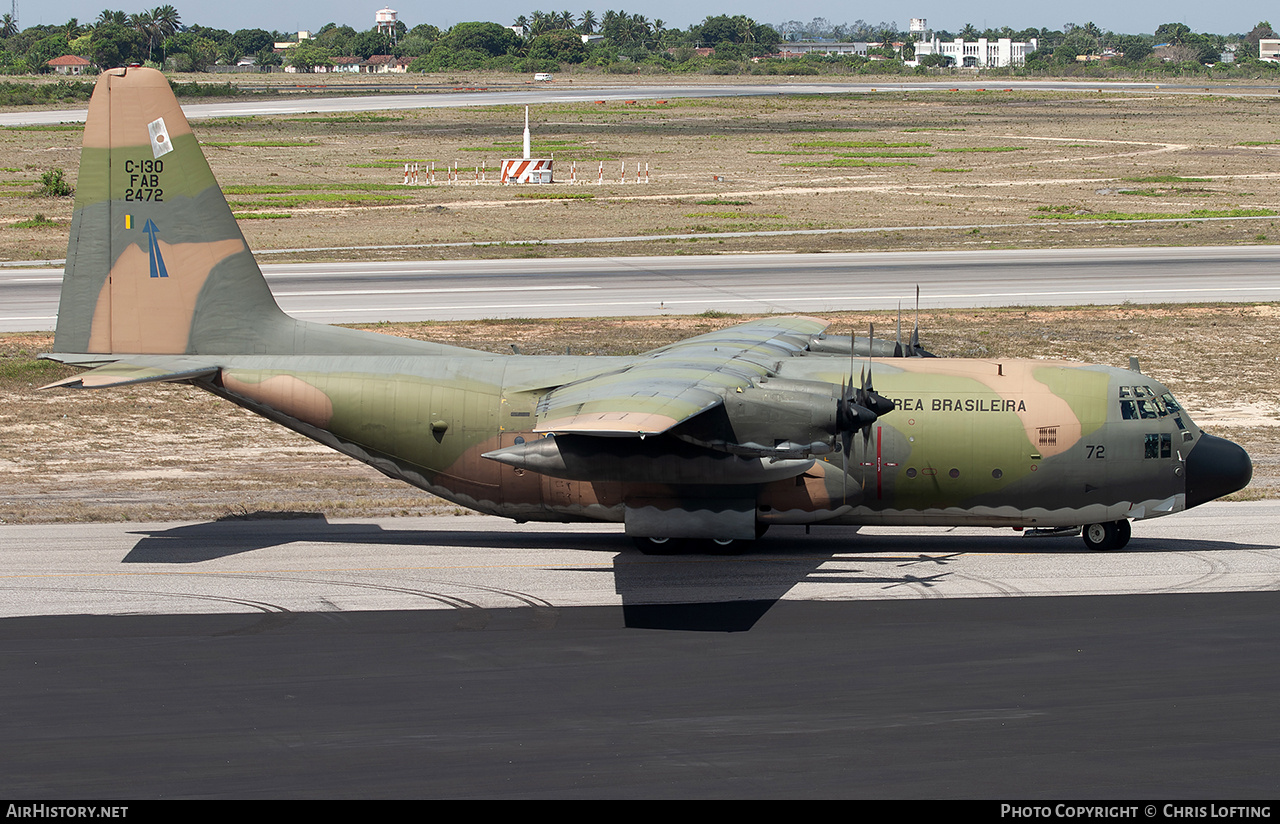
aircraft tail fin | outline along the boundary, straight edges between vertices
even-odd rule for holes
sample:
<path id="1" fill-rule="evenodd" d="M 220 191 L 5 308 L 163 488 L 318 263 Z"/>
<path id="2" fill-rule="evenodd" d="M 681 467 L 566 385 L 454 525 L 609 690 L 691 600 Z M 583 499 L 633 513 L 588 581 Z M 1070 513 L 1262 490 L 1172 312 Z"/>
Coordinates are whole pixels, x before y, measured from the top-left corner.
<path id="1" fill-rule="evenodd" d="M 278 308 L 164 74 L 149 68 L 120 68 L 101 73 L 88 109 L 55 341 L 58 353 L 243 354 L 296 351 L 296 322 Z"/>
<path id="2" fill-rule="evenodd" d="M 88 110 L 54 346 L 57 355 L 123 355 L 204 356 L 201 363 L 214 363 L 222 355 L 480 354 L 445 345 L 297 320 L 279 309 L 164 74 L 148 68 L 119 68 L 100 74 Z"/>

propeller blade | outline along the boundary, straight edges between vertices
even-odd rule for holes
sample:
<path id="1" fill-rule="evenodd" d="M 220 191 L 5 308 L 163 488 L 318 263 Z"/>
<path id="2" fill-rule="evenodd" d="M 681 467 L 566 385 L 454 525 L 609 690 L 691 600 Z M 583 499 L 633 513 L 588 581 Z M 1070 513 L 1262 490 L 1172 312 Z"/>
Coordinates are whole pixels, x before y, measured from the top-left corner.
<path id="1" fill-rule="evenodd" d="M 899 300 L 898 307 L 897 328 L 894 355 L 896 359 L 904 356 L 902 342 L 901 313 L 901 303 Z"/>

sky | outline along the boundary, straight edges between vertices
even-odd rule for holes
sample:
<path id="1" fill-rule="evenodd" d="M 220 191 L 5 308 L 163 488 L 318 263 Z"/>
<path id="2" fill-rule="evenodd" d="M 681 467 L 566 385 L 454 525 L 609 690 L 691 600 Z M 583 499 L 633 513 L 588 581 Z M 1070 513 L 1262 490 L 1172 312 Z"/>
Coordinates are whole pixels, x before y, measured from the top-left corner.
<path id="1" fill-rule="evenodd" d="M 1124 4 L 1108 0 L 1080 0 L 1053 10 L 1025 0 L 989 0 L 982 2 L 935 0 L 858 4 L 828 0 L 803 0 L 782 4 L 768 0 L 736 0 L 732 3 L 696 0 L 647 0 L 569 5 L 560 0 L 558 6 L 521 0 L 498 0 L 443 8 L 437 3 L 391 1 L 391 6 L 409 27 L 425 22 L 444 28 L 463 21 L 488 20 L 508 25 L 520 14 L 529 15 L 534 9 L 570 11 L 577 15 L 589 7 L 598 17 L 611 8 L 663 20 L 668 28 L 683 28 L 717 14 L 745 14 L 760 23 L 777 24 L 790 19 L 806 21 L 823 16 L 834 24 L 862 19 L 869 23 L 895 22 L 905 30 L 911 17 L 926 17 L 931 28 L 957 31 L 970 22 L 980 29 L 1007 26 L 1017 30 L 1035 26 L 1061 30 L 1064 24 L 1094 22 L 1099 28 L 1124 33 L 1151 33 L 1163 22 L 1183 22 L 1195 31 L 1223 34 L 1248 32 L 1261 19 L 1280 27 L 1280 5 L 1274 0 L 1232 0 L 1221 6 L 1201 0 L 1130 0 Z M 363 30 L 373 27 L 375 12 L 384 6 L 380 2 L 354 3 L 349 0 L 278 0 L 269 4 L 254 0 L 222 0 L 218 3 L 171 1 L 186 23 L 225 29 L 258 28 L 283 31 L 316 30 L 329 21 Z M 125 0 L 59 0 L 37 3 L 32 0 L 17 0 L 19 25 L 60 24 L 74 18 L 91 23 L 106 8 L 133 13 L 163 4 L 163 0 L 142 0 L 131 5 Z M 0 0 L 0 12 L 9 12 L 11 0 Z"/>

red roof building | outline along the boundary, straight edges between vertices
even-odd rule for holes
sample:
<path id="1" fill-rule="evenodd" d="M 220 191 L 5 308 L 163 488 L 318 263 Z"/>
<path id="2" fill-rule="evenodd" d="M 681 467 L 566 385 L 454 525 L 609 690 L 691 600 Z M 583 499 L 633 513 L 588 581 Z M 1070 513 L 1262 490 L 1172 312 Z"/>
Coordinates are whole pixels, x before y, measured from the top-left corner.
<path id="1" fill-rule="evenodd" d="M 83 73 L 90 68 L 91 62 L 85 58 L 74 55 L 64 55 L 48 61 L 46 65 L 59 74 L 70 75 L 78 75 Z"/>

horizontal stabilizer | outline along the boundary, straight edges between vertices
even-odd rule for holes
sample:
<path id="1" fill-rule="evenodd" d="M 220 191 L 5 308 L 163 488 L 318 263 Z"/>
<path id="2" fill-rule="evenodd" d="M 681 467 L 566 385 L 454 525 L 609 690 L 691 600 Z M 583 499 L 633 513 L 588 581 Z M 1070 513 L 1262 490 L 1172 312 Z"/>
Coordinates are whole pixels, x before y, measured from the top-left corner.
<path id="1" fill-rule="evenodd" d="M 43 389 L 62 387 L 95 389 L 156 382 L 177 382 L 209 377 L 218 373 L 221 367 L 211 365 L 206 361 L 193 358 L 176 358 L 161 366 L 133 364 L 125 362 L 116 362 L 39 387 Z"/>

